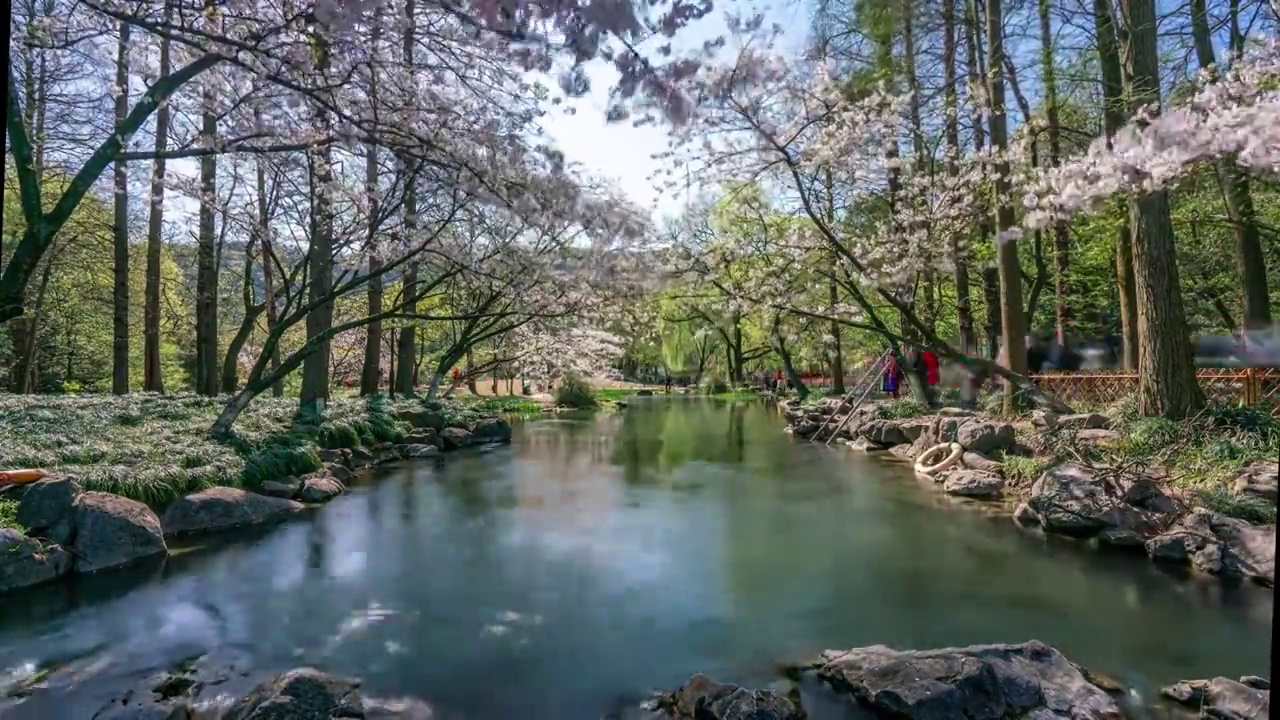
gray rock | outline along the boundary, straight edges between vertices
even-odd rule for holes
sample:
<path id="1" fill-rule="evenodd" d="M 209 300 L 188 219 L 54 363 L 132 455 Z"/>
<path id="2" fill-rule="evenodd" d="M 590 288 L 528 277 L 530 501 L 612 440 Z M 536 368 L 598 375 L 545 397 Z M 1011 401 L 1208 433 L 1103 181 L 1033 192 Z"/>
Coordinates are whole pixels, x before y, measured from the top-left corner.
<path id="1" fill-rule="evenodd" d="M 970 410 L 954 407 L 943 407 L 938 410 L 936 414 L 941 417 L 966 418 L 976 417 L 976 413 Z"/>
<path id="2" fill-rule="evenodd" d="M 1016 443 L 1015 430 L 1011 424 L 977 420 L 971 420 L 959 426 L 956 432 L 956 439 L 967 451 L 988 455 L 998 451 L 1007 451 L 1012 449 Z"/>
<path id="3" fill-rule="evenodd" d="M 899 429 L 907 439 L 908 442 L 914 442 L 918 440 L 929 431 L 931 422 L 924 420 L 910 420 L 898 423 Z"/>
<path id="4" fill-rule="evenodd" d="M 43 543 L 12 528 L 0 528 L 0 594 L 44 583 L 64 575 L 72 568 L 72 557 L 61 546 L 51 543 Z"/>
<path id="5" fill-rule="evenodd" d="M 436 455 L 440 452 L 438 447 L 433 444 L 414 444 L 407 446 L 405 454 L 406 457 L 418 459 L 430 457 Z"/>
<path id="6" fill-rule="evenodd" d="M 323 463 L 329 463 L 342 464 L 346 462 L 351 454 L 341 449 L 319 449 L 318 456 Z"/>
<path id="7" fill-rule="evenodd" d="M 1269 691 L 1271 685 L 1268 679 L 1257 676 L 1242 676 L 1239 681 L 1240 683 L 1252 688 Z"/>
<path id="8" fill-rule="evenodd" d="M 354 473 L 343 465 L 333 464 L 326 464 L 323 471 L 345 485 L 354 477 Z"/>
<path id="9" fill-rule="evenodd" d="M 301 490 L 303 484 L 301 480 L 295 477 L 290 476 L 277 481 L 264 481 L 260 490 L 262 494 L 272 497 L 290 499 L 294 499 Z"/>
<path id="10" fill-rule="evenodd" d="M 77 501 L 75 518 L 76 534 L 76 553 L 75 572 L 88 573 L 124 566 L 139 560 L 168 553 L 159 520 L 149 507 L 140 502 L 109 493 L 97 492 L 84 492 Z"/>
<path id="11" fill-rule="evenodd" d="M 1041 409 L 1037 409 L 1032 412 L 1031 421 L 1034 426 L 1051 430 L 1057 427 L 1059 415 L 1053 412 Z"/>
<path id="12" fill-rule="evenodd" d="M 751 690 L 736 685 L 720 683 L 699 674 L 693 676 L 684 686 L 659 700 L 658 706 L 665 717 L 696 720 L 801 720 L 806 716 L 790 699 L 773 690 Z"/>
<path id="13" fill-rule="evenodd" d="M 17 521 L 30 536 L 44 538 L 62 545 L 69 545 L 74 541 L 75 527 L 75 504 L 83 492 L 79 484 L 68 478 L 46 478 L 29 485 L 24 493 L 18 506 Z"/>
<path id="14" fill-rule="evenodd" d="M 1166 532 L 1147 541 L 1145 547 L 1153 560 L 1182 565 L 1190 564 L 1195 570 L 1213 575 L 1248 579 L 1267 585 L 1274 585 L 1275 541 L 1275 525 L 1252 525 L 1243 520 L 1228 517 L 1199 508 L 1185 516 Z"/>
<path id="15" fill-rule="evenodd" d="M 443 429 L 446 425 L 446 421 L 442 413 L 435 411 L 422 409 L 424 410 L 403 410 L 397 413 L 397 419 L 408 423 L 415 428 L 427 428 L 438 431 Z"/>
<path id="16" fill-rule="evenodd" d="M 224 720 L 332 720 L 336 718 L 365 718 L 365 713 L 358 689 L 360 685 L 359 681 L 332 675 L 310 668 L 300 668 L 285 672 L 259 685 L 228 710 Z"/>
<path id="17" fill-rule="evenodd" d="M 1269 689 L 1259 689 L 1221 676 L 1210 680 L 1197 680 L 1183 681 L 1162 689 L 1161 695 L 1198 712 L 1201 717 L 1216 718 L 1220 720 L 1242 720 L 1269 717 Z"/>
<path id="18" fill-rule="evenodd" d="M 509 423 L 499 418 L 483 418 L 470 430 L 475 441 L 486 442 L 510 442 L 512 435 L 512 429 Z"/>
<path id="19" fill-rule="evenodd" d="M 1096 429 L 1105 429 L 1110 425 L 1110 421 L 1106 416 L 1095 413 L 1083 413 L 1079 414 L 1061 415 L 1056 418 L 1056 422 L 1057 426 L 1075 430 Z"/>
<path id="20" fill-rule="evenodd" d="M 825 652 L 822 659 L 809 667 L 819 678 L 842 690 L 877 716 L 920 719 L 1025 717 L 1042 719 L 1107 720 L 1123 718 L 1120 706 L 1106 691 L 1091 682 L 1084 672 L 1056 650 L 1035 640 L 1018 645 L 986 645 L 923 651 L 897 651 L 884 646 Z"/>
<path id="21" fill-rule="evenodd" d="M 461 428 L 446 428 L 440 432 L 440 436 L 442 443 L 442 449 L 447 451 L 461 449 L 468 447 L 471 443 L 472 437 L 470 432 Z"/>
<path id="22" fill-rule="evenodd" d="M 370 450 L 362 447 L 352 448 L 349 462 L 352 468 L 364 468 L 371 467 L 377 464 L 379 460 Z"/>
<path id="23" fill-rule="evenodd" d="M 1233 486 L 1235 494 L 1253 495 L 1274 504 L 1278 501 L 1277 485 L 1280 481 L 1280 463 L 1274 462 L 1259 462 L 1242 469 L 1239 475 L 1235 478 Z"/>
<path id="24" fill-rule="evenodd" d="M 861 424 L 857 431 L 859 435 L 881 446 L 889 447 L 910 442 L 898 423 L 892 420 L 877 419 Z"/>
<path id="25" fill-rule="evenodd" d="M 1002 464 L 997 461 L 980 454 L 972 452 L 965 452 L 962 457 L 962 462 L 965 468 L 973 470 L 977 470 L 996 475 L 1002 475 Z"/>
<path id="26" fill-rule="evenodd" d="M 863 437 L 859 437 L 846 443 L 849 448 L 857 452 L 874 452 L 883 451 L 885 448 Z"/>
<path id="27" fill-rule="evenodd" d="M 1031 507 L 1026 503 L 1019 503 L 1015 508 L 1013 515 L 1013 520 L 1020 525 L 1026 527 L 1039 527 L 1040 524 L 1039 517 Z"/>
<path id="28" fill-rule="evenodd" d="M 213 532 L 278 522 L 303 509 L 304 505 L 292 500 L 262 495 L 228 487 L 214 487 L 182 497 L 169 506 L 163 515 L 163 527 L 167 536 Z"/>
<path id="29" fill-rule="evenodd" d="M 1117 526 L 1112 513 L 1121 500 L 1111 495 L 1105 483 L 1084 467 L 1073 463 L 1068 463 L 1048 469 L 1032 486 L 1027 505 L 1035 512 L 1040 523 L 1046 531 L 1081 537 L 1091 537 L 1106 529 Z"/>
<path id="30" fill-rule="evenodd" d="M 1119 432 L 1113 430 L 1098 428 L 1087 428 L 1078 431 L 1075 436 L 1078 441 L 1099 444 L 1111 442 L 1119 439 L 1121 436 Z"/>
<path id="31" fill-rule="evenodd" d="M 300 496 L 302 502 L 313 504 L 324 503 L 341 494 L 345 491 L 344 486 L 334 478 L 325 474 L 315 473 L 303 480 Z"/>
<path id="32" fill-rule="evenodd" d="M 1004 479 L 996 475 L 976 470 L 953 470 L 942 473 L 938 478 L 943 484 L 943 490 L 948 494 L 957 496 L 984 499 L 991 499 L 999 497 L 1003 490 L 1005 483 Z"/>

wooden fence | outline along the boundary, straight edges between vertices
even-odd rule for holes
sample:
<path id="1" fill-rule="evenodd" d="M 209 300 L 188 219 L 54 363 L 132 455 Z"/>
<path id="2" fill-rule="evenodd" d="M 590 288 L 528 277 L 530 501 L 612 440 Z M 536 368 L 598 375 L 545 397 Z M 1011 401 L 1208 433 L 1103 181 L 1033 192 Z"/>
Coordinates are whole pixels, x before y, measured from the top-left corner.
<path id="1" fill-rule="evenodd" d="M 1211 403 L 1230 405 L 1268 406 L 1274 414 L 1280 414 L 1280 368 L 1257 368 L 1223 369 L 1198 369 L 1197 376 L 1201 389 Z M 1137 373 L 1109 371 L 1079 371 L 1075 372 L 1050 373 L 1031 376 L 1038 386 L 1067 403 L 1107 404 L 1133 397 L 1137 390 Z"/>

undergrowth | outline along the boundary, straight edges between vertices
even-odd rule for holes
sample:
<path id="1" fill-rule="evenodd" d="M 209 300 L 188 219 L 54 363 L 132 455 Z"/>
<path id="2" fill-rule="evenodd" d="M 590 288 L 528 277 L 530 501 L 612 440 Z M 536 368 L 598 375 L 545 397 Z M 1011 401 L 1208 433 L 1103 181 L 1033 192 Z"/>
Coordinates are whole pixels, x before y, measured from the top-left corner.
<path id="1" fill-rule="evenodd" d="M 0 528 L 7 528 L 22 529 L 17 520 L 18 503 L 12 499 L 4 498 L 0 498 Z"/>
<path id="2" fill-rule="evenodd" d="M 528 398 L 520 396 L 470 396 L 470 398 L 462 400 L 469 408 L 480 412 L 519 415 L 539 414 L 543 408 L 541 404 Z"/>
<path id="3" fill-rule="evenodd" d="M 1280 462 L 1280 419 L 1258 408 L 1213 406 L 1191 419 L 1174 421 L 1163 418 L 1139 418 L 1129 407 L 1113 406 L 1106 409 L 1119 438 L 1095 446 L 1073 441 L 1069 433 L 1050 433 L 1044 436 L 1036 458 L 1005 457 L 1003 465 L 1006 476 L 1032 480 L 1051 465 L 1061 461 L 1076 460 L 1115 467 L 1134 466 L 1167 469 L 1171 485 L 1189 493 L 1197 503 L 1224 514 L 1257 523 L 1276 522 L 1276 507 L 1270 503 L 1250 495 L 1235 494 L 1233 485 L 1242 468 L 1257 462 Z"/>
<path id="4" fill-rule="evenodd" d="M 572 375 L 567 375 L 555 389 L 553 396 L 557 406 L 569 408 L 582 409 L 594 407 L 597 403 L 595 391 L 585 379 Z"/>
<path id="5" fill-rule="evenodd" d="M 0 469 L 41 468 L 73 476 L 87 489 L 114 493 L 159 506 L 187 493 L 214 486 L 255 487 L 265 481 L 310 472 L 321 468 L 318 449 L 352 447 L 402 439 L 409 426 L 395 419 L 397 410 L 423 408 L 419 401 L 389 401 L 385 397 L 332 399 L 323 418 L 299 416 L 297 399 L 259 398 L 239 417 L 229 438 L 214 439 L 208 431 L 223 404 L 219 399 L 190 395 L 165 396 L 143 393 L 124 396 L 0 396 Z M 474 411 L 464 410 L 454 414 L 475 416 Z M 457 402 L 443 406 L 453 413 Z"/>

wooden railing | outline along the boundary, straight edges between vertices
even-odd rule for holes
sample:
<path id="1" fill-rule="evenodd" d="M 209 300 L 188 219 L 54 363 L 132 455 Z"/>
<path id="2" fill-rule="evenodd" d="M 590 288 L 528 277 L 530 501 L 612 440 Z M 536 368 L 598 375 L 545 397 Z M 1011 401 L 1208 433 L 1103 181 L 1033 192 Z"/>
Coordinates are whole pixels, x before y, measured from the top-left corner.
<path id="1" fill-rule="evenodd" d="M 1280 368 L 1250 368 L 1232 369 L 1204 368 L 1196 372 L 1201 389 L 1211 403 L 1231 405 L 1266 406 L 1274 413 L 1280 414 Z M 1137 373 L 1110 371 L 1080 371 L 1075 372 L 1049 373 L 1031 376 L 1038 386 L 1067 403 L 1107 404 L 1133 397 L 1137 390 Z"/>

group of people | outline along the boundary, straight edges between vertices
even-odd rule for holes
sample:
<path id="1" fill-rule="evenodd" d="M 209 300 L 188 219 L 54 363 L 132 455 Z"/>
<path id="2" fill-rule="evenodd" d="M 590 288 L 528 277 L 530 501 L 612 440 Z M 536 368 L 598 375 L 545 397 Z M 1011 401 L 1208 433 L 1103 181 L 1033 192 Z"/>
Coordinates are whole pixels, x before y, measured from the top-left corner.
<path id="1" fill-rule="evenodd" d="M 935 386 L 940 382 L 939 361 L 937 356 L 933 351 L 912 348 L 907 351 L 905 359 L 910 365 L 910 369 L 915 369 L 924 375 L 926 383 L 930 386 Z M 899 398 L 904 384 L 907 380 L 907 371 L 899 364 L 895 355 L 887 352 L 884 357 L 881 378 L 882 391 L 895 399 Z"/>

